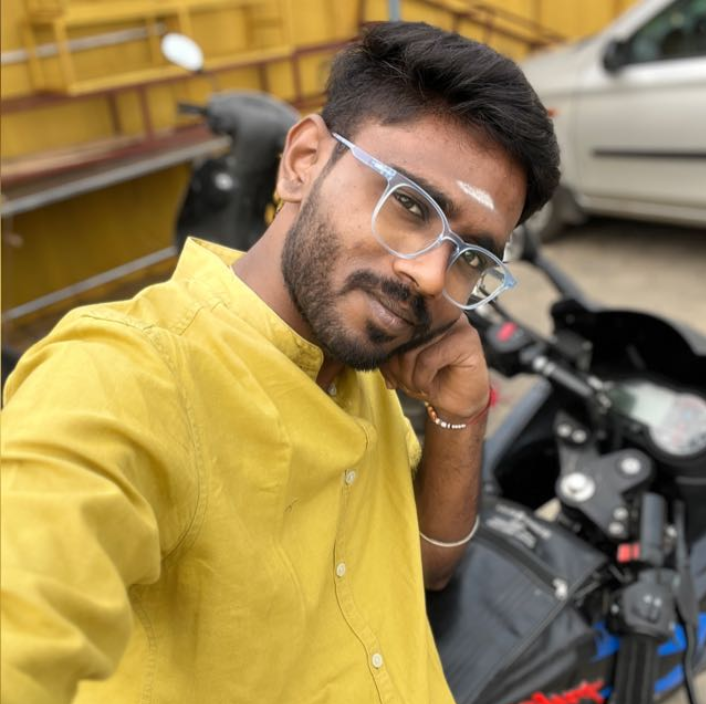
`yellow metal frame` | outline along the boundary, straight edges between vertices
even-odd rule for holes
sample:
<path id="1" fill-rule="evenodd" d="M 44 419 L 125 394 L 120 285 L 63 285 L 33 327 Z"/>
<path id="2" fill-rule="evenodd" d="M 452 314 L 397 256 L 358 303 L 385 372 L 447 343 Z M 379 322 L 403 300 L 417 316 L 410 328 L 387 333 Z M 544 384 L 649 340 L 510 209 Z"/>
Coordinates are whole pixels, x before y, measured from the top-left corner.
<path id="1" fill-rule="evenodd" d="M 179 32 L 196 39 L 192 17 L 201 12 L 236 9 L 244 12 L 247 30 L 252 32 L 256 24 L 253 10 L 264 7 L 262 0 L 126 0 L 120 2 L 81 2 L 71 3 L 66 0 L 27 0 L 27 22 L 23 30 L 29 57 L 30 75 L 35 89 L 39 91 L 53 90 L 69 95 L 77 95 L 142 83 L 173 76 L 185 75 L 183 69 L 165 64 L 160 51 L 157 28 L 157 21 L 172 22 Z M 73 28 L 102 27 L 134 21 L 145 23 L 149 40 L 151 67 L 87 80 L 77 77 L 68 36 Z M 291 54 L 293 45 L 290 0 L 271 0 L 270 4 L 276 6 L 279 26 L 282 40 L 278 46 L 238 52 L 229 56 L 207 59 L 205 68 L 215 68 L 235 62 L 244 63 L 254 60 L 285 58 Z M 37 32 L 48 27 L 56 44 L 62 83 L 54 86 L 49 85 L 42 62 L 37 53 Z"/>

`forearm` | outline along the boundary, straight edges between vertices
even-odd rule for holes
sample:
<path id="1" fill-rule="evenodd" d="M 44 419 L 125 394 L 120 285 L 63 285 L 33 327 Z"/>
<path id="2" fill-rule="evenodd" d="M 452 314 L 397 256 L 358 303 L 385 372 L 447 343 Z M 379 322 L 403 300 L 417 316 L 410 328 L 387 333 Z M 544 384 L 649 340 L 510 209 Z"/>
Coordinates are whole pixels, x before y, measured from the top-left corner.
<path id="1" fill-rule="evenodd" d="M 420 530 L 427 536 L 438 541 L 448 543 L 457 542 L 469 534 L 472 529 L 476 518 L 480 489 L 482 450 L 487 418 L 483 416 L 465 429 L 459 430 L 441 429 L 428 419 L 426 426 L 424 450 L 419 468 L 415 478 L 415 490 Z M 421 539 L 422 559 L 426 586 L 430 589 L 441 589 L 448 583 L 467 546 L 449 547 L 439 547 Z"/>
<path id="2" fill-rule="evenodd" d="M 426 346 L 393 357 L 380 367 L 389 389 L 400 389 L 409 396 L 426 402 L 430 417 L 427 421 L 425 447 L 415 479 L 415 491 L 420 531 L 433 540 L 445 543 L 454 543 L 468 536 L 474 524 L 480 488 L 481 456 L 487 413 L 492 397 L 490 393 L 488 371 L 478 333 L 470 324 L 466 316 L 459 315 L 455 323 L 444 333 Z M 434 545 L 420 536 L 425 582 L 428 589 L 441 589 L 446 585 L 465 550 L 465 544 L 450 547 Z"/>
<path id="3" fill-rule="evenodd" d="M 66 321 L 24 357 L 7 386 L 1 440 L 2 524 L 2 677 L 0 698 L 4 704 L 71 702 L 80 680 L 106 678 L 116 669 L 131 636 L 134 618 L 128 590 L 134 584 L 155 583 L 162 572 L 162 556 L 181 539 L 195 508 L 198 489 L 193 457 L 176 438 L 189 437 L 190 425 L 171 381 L 171 370 L 143 332 L 125 324 L 85 317 Z"/>

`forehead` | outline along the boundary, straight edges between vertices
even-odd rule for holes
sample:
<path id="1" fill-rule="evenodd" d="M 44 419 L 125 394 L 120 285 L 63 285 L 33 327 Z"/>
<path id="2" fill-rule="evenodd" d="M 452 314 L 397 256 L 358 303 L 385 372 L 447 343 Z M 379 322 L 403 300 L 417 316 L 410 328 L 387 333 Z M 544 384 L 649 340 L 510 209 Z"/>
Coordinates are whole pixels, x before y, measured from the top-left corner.
<path id="1" fill-rule="evenodd" d="M 520 166 L 501 149 L 467 128 L 449 120 L 436 117 L 427 117 L 399 125 L 383 125 L 376 123 L 367 123 L 357 130 L 352 138 L 354 142 L 374 156 L 418 182 L 443 195 L 448 203 L 447 212 L 453 228 L 461 234 L 473 235 L 475 231 L 491 235 L 502 247 L 519 220 L 524 204 L 526 188 L 526 177 Z"/>

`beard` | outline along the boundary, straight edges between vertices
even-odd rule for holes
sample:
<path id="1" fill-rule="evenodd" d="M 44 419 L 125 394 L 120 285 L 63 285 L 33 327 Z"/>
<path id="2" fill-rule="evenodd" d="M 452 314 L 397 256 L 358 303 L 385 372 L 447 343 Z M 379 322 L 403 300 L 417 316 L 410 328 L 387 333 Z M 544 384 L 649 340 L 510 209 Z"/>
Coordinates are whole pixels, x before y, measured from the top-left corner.
<path id="1" fill-rule="evenodd" d="M 329 220 L 322 216 L 319 204 L 320 178 L 314 185 L 311 193 L 286 236 L 281 259 L 281 271 L 290 296 L 299 313 L 312 332 L 315 342 L 329 358 L 361 371 L 373 370 L 392 357 L 422 345 L 448 329 L 455 321 L 433 331 L 425 299 L 397 280 L 383 278 L 373 271 L 365 269 L 356 270 L 348 275 L 342 287 L 337 289 L 333 282 L 333 272 L 345 256 L 342 240 Z M 395 338 L 369 320 L 362 330 L 351 330 L 337 312 L 337 303 L 347 295 L 355 291 L 361 291 L 382 301 L 395 302 L 393 309 L 402 308 L 411 324 L 411 338 L 390 350 Z"/>

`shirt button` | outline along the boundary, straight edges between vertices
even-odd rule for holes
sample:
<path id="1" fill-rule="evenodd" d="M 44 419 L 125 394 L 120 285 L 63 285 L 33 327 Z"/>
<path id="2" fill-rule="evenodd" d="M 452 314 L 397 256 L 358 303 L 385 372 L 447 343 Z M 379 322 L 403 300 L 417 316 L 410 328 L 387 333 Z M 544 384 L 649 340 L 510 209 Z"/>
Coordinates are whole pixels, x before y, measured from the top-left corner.
<path id="1" fill-rule="evenodd" d="M 357 475 L 355 470 L 350 470 L 346 472 L 345 477 L 345 482 L 348 486 L 349 485 L 353 484 L 355 480 Z"/>
<path id="2" fill-rule="evenodd" d="M 336 567 L 336 573 L 338 577 L 342 577 L 345 575 L 346 571 L 346 566 L 344 562 L 340 562 Z"/>
<path id="3" fill-rule="evenodd" d="M 330 396 L 335 397 L 337 393 L 337 388 L 335 382 L 328 387 L 328 393 Z"/>
<path id="4" fill-rule="evenodd" d="M 376 669 L 380 669 L 383 665 L 383 658 L 381 654 L 379 653 L 374 653 L 371 658 L 372 664 Z"/>

